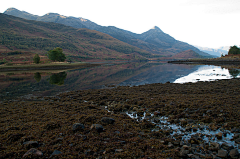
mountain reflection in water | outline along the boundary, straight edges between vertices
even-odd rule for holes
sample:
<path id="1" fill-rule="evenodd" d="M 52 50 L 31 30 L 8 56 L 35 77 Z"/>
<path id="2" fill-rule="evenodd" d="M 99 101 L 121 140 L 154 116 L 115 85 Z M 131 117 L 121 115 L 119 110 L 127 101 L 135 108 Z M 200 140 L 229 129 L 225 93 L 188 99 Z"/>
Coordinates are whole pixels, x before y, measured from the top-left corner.
<path id="1" fill-rule="evenodd" d="M 12 99 L 23 96 L 27 97 L 36 96 L 52 96 L 62 92 L 87 89 L 99 89 L 111 86 L 120 86 L 127 85 L 134 86 L 147 84 L 173 82 L 177 83 L 194 82 L 201 80 L 221 79 L 232 78 L 237 78 L 239 74 L 239 70 L 230 70 L 215 66 L 182 65 L 163 63 L 164 62 L 140 63 L 133 62 L 129 63 L 105 64 L 95 67 L 85 68 L 67 71 L 49 72 L 14 72 L 8 73 L 0 72 L 0 100 Z M 208 79 L 205 78 L 207 75 Z"/>

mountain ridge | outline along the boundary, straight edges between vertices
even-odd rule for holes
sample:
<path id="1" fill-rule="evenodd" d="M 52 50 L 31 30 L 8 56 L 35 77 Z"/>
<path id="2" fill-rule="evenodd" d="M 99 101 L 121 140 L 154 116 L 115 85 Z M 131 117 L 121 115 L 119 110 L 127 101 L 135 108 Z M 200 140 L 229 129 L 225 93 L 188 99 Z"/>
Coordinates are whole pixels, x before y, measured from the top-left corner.
<path id="1" fill-rule="evenodd" d="M 45 55 L 48 51 L 53 49 L 56 47 L 61 47 L 64 51 L 68 58 L 72 59 L 72 61 L 107 60 L 145 60 L 148 58 L 155 57 L 157 56 L 133 46 L 116 39 L 107 34 L 102 33 L 97 31 L 84 28 L 79 29 L 68 26 L 61 24 L 50 22 L 44 22 L 32 20 L 28 20 L 5 14 L 0 13 L 0 54 L 4 55 L 3 54 L 14 51 L 27 52 L 37 53 L 41 55 Z"/>
<path id="2" fill-rule="evenodd" d="M 63 16 L 57 13 L 49 13 L 42 16 L 36 16 L 31 14 L 24 11 L 20 11 L 14 8 L 10 8 L 5 11 L 4 14 L 12 15 L 15 16 L 27 19 L 37 18 L 36 20 L 38 21 L 53 22 L 62 24 L 76 28 L 85 28 L 102 32 L 107 34 L 119 40 L 147 51 L 156 54 L 163 56 L 169 57 L 174 55 L 178 53 L 189 49 L 193 50 L 202 56 L 208 57 L 212 57 L 212 56 L 199 50 L 199 49 L 187 43 L 179 41 L 175 39 L 169 35 L 163 32 L 159 27 L 155 26 L 149 30 L 141 34 L 131 33 L 133 32 L 128 31 L 112 26 L 101 26 L 89 20 L 83 18 L 69 17 Z"/>

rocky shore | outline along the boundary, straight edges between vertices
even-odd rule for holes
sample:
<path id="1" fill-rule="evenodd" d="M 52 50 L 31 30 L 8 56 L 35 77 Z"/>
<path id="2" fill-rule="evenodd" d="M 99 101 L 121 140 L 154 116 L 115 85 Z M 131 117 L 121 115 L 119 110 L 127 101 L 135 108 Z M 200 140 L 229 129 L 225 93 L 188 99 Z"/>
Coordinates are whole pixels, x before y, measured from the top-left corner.
<path id="1" fill-rule="evenodd" d="M 240 96 L 239 79 L 217 81 L 177 84 L 170 83 L 145 85 L 132 87 L 124 86 L 108 89 L 88 90 L 84 90 L 62 93 L 54 97 L 40 97 L 32 99 L 18 99 L 14 101 L 8 101 L 0 103 L 0 158 L 110 158 L 191 158 L 239 158 L 240 130 Z"/>

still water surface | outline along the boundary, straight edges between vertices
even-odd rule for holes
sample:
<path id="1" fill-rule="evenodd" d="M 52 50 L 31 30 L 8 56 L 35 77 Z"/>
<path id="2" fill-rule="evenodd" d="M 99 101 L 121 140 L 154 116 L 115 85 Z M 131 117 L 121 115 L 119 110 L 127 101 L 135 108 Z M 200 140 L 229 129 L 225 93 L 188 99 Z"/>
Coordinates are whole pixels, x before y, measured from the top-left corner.
<path id="1" fill-rule="evenodd" d="M 130 85 L 133 86 L 156 83 L 164 83 L 168 82 L 175 83 L 179 83 L 203 81 L 209 81 L 221 79 L 239 78 L 239 70 L 235 69 L 230 70 L 219 66 L 197 65 L 170 64 L 162 62 L 157 62 L 155 63 L 128 63 L 106 64 L 95 67 L 78 69 L 65 71 L 63 70 L 59 71 L 47 72 L 39 71 L 41 72 L 0 72 L 0 101 L 9 99 L 13 99 L 24 96 L 24 97 L 39 96 L 52 96 L 62 92 L 86 89 L 99 89 L 109 87 Z"/>

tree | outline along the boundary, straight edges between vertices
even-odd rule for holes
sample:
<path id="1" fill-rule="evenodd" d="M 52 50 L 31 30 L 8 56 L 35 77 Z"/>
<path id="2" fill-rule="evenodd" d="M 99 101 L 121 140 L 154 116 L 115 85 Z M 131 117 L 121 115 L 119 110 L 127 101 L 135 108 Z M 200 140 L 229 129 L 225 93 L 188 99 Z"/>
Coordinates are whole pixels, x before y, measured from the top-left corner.
<path id="1" fill-rule="evenodd" d="M 38 54 L 36 54 L 33 58 L 34 63 L 36 63 L 36 64 L 40 63 L 40 58 Z"/>
<path id="2" fill-rule="evenodd" d="M 231 46 L 228 52 L 228 55 L 235 55 L 240 54 L 240 48 L 238 48 L 238 47 L 234 45 L 235 46 Z"/>
<path id="3" fill-rule="evenodd" d="M 64 53 L 63 52 L 62 48 L 56 47 L 58 48 L 56 48 L 52 50 L 48 51 L 47 55 L 49 59 L 53 61 L 57 61 L 61 62 L 65 61 L 66 57 Z"/>

